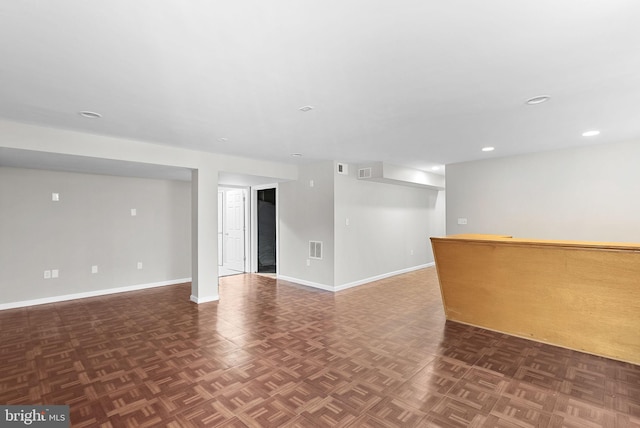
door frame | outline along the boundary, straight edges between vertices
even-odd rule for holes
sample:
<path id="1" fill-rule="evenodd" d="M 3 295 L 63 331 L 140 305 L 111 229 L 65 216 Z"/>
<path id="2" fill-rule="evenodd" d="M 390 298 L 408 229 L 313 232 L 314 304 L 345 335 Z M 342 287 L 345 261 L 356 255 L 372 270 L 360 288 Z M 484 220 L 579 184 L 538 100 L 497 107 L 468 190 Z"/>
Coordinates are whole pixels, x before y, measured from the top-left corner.
<path id="1" fill-rule="evenodd" d="M 218 243 L 217 241 L 218 249 L 218 267 L 223 266 L 224 262 L 224 249 L 225 245 L 224 240 L 224 210 L 225 204 L 224 189 L 218 188 L 218 210 L 217 229 Z"/>
<path id="2" fill-rule="evenodd" d="M 279 196 L 278 183 L 274 183 L 270 184 L 263 184 L 250 187 L 251 195 L 251 202 L 250 206 L 251 210 L 251 234 L 251 244 L 249 248 L 251 249 L 250 256 L 251 268 L 250 272 L 257 273 L 258 267 L 258 211 L 257 213 L 258 201 L 257 196 L 259 190 L 271 189 L 275 189 L 275 200 L 276 242 L 276 246 L 275 250 L 276 254 L 276 276 L 278 276 L 280 263 L 279 244 Z"/>
<path id="3" fill-rule="evenodd" d="M 223 230 L 218 230 L 219 234 L 224 232 L 226 221 L 226 192 L 232 190 L 242 190 L 244 203 L 244 240 L 244 264 L 243 262 L 244 272 L 251 272 L 251 257 L 247 256 L 252 253 L 251 240 L 251 205 L 249 194 L 250 192 L 250 187 L 240 186 L 225 185 L 218 187 L 218 192 L 223 192 L 222 203 L 218 208 L 218 215 L 222 218 L 218 220 Z M 223 266 L 224 264 L 224 246 L 224 233 L 222 236 L 222 254 Z"/>

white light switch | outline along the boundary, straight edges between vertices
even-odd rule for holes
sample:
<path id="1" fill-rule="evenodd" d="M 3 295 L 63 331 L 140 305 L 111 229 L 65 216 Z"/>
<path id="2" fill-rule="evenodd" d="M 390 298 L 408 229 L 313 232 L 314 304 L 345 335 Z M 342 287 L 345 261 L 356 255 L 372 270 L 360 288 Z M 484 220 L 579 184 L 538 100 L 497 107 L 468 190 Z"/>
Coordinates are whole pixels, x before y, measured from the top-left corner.
<path id="1" fill-rule="evenodd" d="M 350 224 L 350 219 L 348 218 L 347 217 L 345 222 L 346 226 L 349 226 Z"/>
<path id="2" fill-rule="evenodd" d="M 143 267 L 143 266 L 142 262 L 138 262 L 137 265 L 137 269 L 142 269 Z"/>
<path id="3" fill-rule="evenodd" d="M 60 196 L 59 193 L 52 193 L 52 201 L 55 201 L 56 202 L 60 200 Z"/>
<path id="4" fill-rule="evenodd" d="M 467 223 L 467 218 L 458 218 L 458 225 L 466 225 Z"/>
<path id="5" fill-rule="evenodd" d="M 312 187 L 314 187 L 315 183 L 314 184 L 314 180 L 310 180 L 309 182 L 309 186 Z"/>
<path id="6" fill-rule="evenodd" d="M 137 214 L 137 209 L 133 208 L 132 210 L 131 208 L 131 216 L 136 216 Z"/>
<path id="7" fill-rule="evenodd" d="M 44 273 L 44 279 L 50 279 L 51 277 L 51 271 L 49 270 L 45 270 Z"/>
<path id="8" fill-rule="evenodd" d="M 91 273 L 93 274 L 98 273 L 98 267 L 97 265 L 93 265 L 91 268 Z"/>
<path id="9" fill-rule="evenodd" d="M 59 270 L 57 269 L 53 269 L 51 272 L 51 278 L 58 278 L 59 276 Z"/>

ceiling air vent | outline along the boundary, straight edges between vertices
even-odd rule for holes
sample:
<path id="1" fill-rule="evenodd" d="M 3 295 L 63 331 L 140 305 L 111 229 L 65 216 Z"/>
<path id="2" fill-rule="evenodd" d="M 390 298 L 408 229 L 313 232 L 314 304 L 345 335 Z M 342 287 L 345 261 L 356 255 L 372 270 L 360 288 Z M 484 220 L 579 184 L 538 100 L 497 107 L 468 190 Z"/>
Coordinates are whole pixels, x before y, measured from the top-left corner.
<path id="1" fill-rule="evenodd" d="M 358 170 L 358 178 L 361 179 L 371 178 L 372 174 L 372 169 L 369 167 L 365 168 L 362 168 Z"/>
<path id="2" fill-rule="evenodd" d="M 320 241 L 309 241 L 309 258 L 316 259 L 322 259 L 322 242 Z"/>

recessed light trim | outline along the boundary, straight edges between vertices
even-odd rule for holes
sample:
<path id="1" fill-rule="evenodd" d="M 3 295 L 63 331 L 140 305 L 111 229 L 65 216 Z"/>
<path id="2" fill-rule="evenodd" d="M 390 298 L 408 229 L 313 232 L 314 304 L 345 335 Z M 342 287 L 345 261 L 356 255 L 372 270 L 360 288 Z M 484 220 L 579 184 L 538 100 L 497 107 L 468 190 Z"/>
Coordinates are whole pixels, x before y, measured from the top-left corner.
<path id="1" fill-rule="evenodd" d="M 227 142 L 228 140 L 228 138 L 224 137 L 218 138 L 218 141 L 221 142 Z"/>
<path id="2" fill-rule="evenodd" d="M 95 119 L 102 118 L 102 115 L 98 113 L 90 111 L 81 111 L 80 110 L 79 115 L 85 118 L 91 119 Z"/>
<path id="3" fill-rule="evenodd" d="M 587 137 L 591 137 L 596 136 L 600 134 L 600 131 L 598 130 L 589 130 L 591 131 L 586 131 L 582 133 L 582 136 Z"/>
<path id="4" fill-rule="evenodd" d="M 304 155 L 301 153 L 291 153 L 291 156 L 294 157 L 301 157 Z"/>
<path id="5" fill-rule="evenodd" d="M 303 112 L 307 112 L 313 109 L 314 107 L 310 105 L 305 106 L 301 107 L 298 109 Z"/>
<path id="6" fill-rule="evenodd" d="M 490 152 L 495 150 L 495 147 L 487 146 L 488 147 L 483 147 L 481 150 L 484 152 Z"/>
<path id="7" fill-rule="evenodd" d="M 526 101 L 526 104 L 531 105 L 535 105 L 543 103 L 549 100 L 551 96 L 547 95 L 539 95 L 541 96 L 536 96 L 531 98 Z"/>

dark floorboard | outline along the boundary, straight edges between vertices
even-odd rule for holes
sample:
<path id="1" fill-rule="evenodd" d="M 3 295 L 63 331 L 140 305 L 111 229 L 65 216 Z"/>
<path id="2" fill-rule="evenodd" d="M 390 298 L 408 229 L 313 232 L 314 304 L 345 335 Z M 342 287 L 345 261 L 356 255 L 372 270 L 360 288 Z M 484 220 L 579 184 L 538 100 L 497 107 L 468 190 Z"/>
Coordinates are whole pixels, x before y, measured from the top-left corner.
<path id="1" fill-rule="evenodd" d="M 445 322 L 434 268 L 429 268 L 333 294 L 257 275 L 243 275 L 221 278 L 220 301 L 195 306 L 189 299 L 191 285 L 187 284 L 0 312 L 0 404 L 70 404 L 72 426 L 109 427 L 131 426 L 318 427 L 640 427 L 640 367 L 450 322 Z"/>

